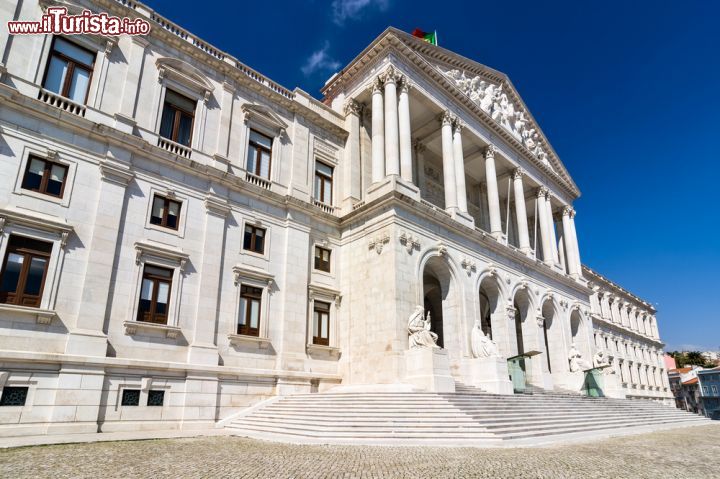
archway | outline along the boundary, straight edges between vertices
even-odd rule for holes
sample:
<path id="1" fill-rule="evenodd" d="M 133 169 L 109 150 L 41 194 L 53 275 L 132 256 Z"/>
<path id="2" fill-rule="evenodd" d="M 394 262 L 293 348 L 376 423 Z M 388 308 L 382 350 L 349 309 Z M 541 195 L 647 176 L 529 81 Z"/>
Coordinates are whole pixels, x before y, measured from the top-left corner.
<path id="1" fill-rule="evenodd" d="M 422 268 L 422 303 L 426 313 L 430 312 L 431 326 L 431 331 L 438 335 L 437 345 L 448 350 L 452 349 L 454 353 L 461 354 L 460 343 L 458 339 L 460 330 L 461 308 L 459 302 L 459 296 L 451 269 L 444 257 L 440 256 L 434 256 L 429 258 Z"/>
<path id="2" fill-rule="evenodd" d="M 501 308 L 503 303 L 501 292 L 496 280 L 491 277 L 484 277 L 480 284 L 479 291 L 480 317 L 482 330 L 485 335 L 499 343 L 498 339 L 493 336 L 499 332 L 500 327 L 493 327 L 493 319 L 497 313 L 502 313 Z"/>
<path id="3" fill-rule="evenodd" d="M 545 363 L 548 372 L 555 373 L 566 372 L 568 369 L 566 349 L 564 345 L 561 321 L 552 299 L 546 299 L 543 304 L 541 310 L 543 321 L 543 325 L 542 329 L 545 358 Z"/>
<path id="4" fill-rule="evenodd" d="M 581 314 L 576 308 L 571 313 L 570 318 L 571 342 L 575 344 L 577 348 L 581 353 L 586 361 L 592 361 L 591 352 L 589 343 L 589 339 L 587 335 L 586 326 Z"/>
<path id="5" fill-rule="evenodd" d="M 514 329 L 516 342 L 516 354 L 523 354 L 534 349 L 535 345 L 533 340 L 532 327 L 531 322 L 527 320 L 532 309 L 532 305 L 526 288 L 517 290 L 515 295 L 513 304 L 515 311 Z"/>

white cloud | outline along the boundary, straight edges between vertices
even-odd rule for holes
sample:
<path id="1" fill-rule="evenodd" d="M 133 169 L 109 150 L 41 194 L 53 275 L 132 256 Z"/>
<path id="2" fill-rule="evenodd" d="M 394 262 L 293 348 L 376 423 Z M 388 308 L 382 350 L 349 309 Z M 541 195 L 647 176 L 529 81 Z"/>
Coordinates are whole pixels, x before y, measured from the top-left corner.
<path id="1" fill-rule="evenodd" d="M 308 76 L 316 72 L 332 72 L 338 69 L 341 65 L 340 63 L 328 55 L 329 43 L 326 42 L 322 49 L 316 51 L 310 55 L 305 64 L 301 68 L 304 75 Z"/>
<path id="2" fill-rule="evenodd" d="M 385 10 L 389 4 L 389 0 L 333 0 L 331 5 L 332 9 L 333 20 L 336 24 L 341 25 L 348 19 L 359 15 L 361 11 L 369 7 L 375 7 L 381 10 Z"/>

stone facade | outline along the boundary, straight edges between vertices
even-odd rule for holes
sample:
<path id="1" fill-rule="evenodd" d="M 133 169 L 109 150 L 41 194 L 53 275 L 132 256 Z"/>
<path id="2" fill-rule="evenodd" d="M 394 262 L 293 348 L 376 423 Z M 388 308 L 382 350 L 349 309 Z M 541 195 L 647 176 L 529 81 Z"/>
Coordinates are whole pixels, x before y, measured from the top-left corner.
<path id="1" fill-rule="evenodd" d="M 135 1 L 62 2 L 72 12 L 85 8 L 150 20 L 153 31 L 146 37 L 73 36 L 67 40 L 93 57 L 85 101 L 72 101 L 52 87 L 50 67 L 60 42 L 50 36 L 11 36 L 0 31 L 0 161 L 0 256 L 3 261 L 2 281 L 14 282 L 8 263 L 36 247 L 50 249 L 36 261 L 45 266 L 39 295 L 5 288 L 0 310 L 0 385 L 8 398 L 24 395 L 24 405 L 0 406 L 0 435 L 208 427 L 270 396 L 348 386 L 408 385 L 454 389 L 451 379 L 510 394 L 505 358 L 532 351 L 529 383 L 541 388 L 579 389 L 583 374 L 569 371 L 568 353 L 573 342 L 589 362 L 605 339 L 629 345 L 628 353 L 606 348 L 618 373 L 621 358 L 631 366 L 612 394 L 663 399 L 669 396 L 661 361 L 662 349 L 653 307 L 581 265 L 572 202 L 580 193 L 505 75 L 389 28 L 324 88 L 322 103 L 299 89 L 289 91 Z M 408 350 L 407 319 L 419 304 L 431 312 L 442 351 Z M 475 319 L 481 317 L 503 360 L 472 356 L 470 338 Z M 0 7 L 0 20 L 38 20 L 52 0 Z M 192 104 L 190 133 L 177 126 L 183 114 L 172 95 Z M 42 189 L 50 179 L 62 183 L 60 195 Z M 167 273 L 167 279 L 148 279 L 148 270 Z M 266 158 L 254 141 L 269 141 Z M 329 252 L 326 263 L 316 263 L 317 251 Z M 45 179 L 32 187 L 30 173 Z"/>

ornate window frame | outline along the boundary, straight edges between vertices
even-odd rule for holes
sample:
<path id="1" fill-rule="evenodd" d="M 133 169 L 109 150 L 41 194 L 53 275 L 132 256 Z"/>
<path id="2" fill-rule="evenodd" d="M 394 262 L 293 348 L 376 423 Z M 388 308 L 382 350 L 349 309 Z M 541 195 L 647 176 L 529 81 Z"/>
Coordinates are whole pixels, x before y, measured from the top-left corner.
<path id="1" fill-rule="evenodd" d="M 179 316 L 183 284 L 185 275 L 184 268 L 189 258 L 188 254 L 179 249 L 170 248 L 164 245 L 146 242 L 135 242 L 136 255 L 135 260 L 135 281 L 128 312 L 128 319 L 124 323 L 125 335 L 135 335 L 139 330 L 164 332 L 167 338 L 176 339 L 181 332 L 179 325 Z M 170 293 L 170 308 L 168 312 L 166 324 L 147 323 L 136 320 L 138 312 L 140 294 L 143 271 L 146 264 L 167 268 L 173 270 L 173 275 Z"/>
<path id="2" fill-rule="evenodd" d="M 178 194 L 175 190 L 151 186 L 148 196 L 149 200 L 147 206 L 145 222 L 145 229 L 153 230 L 179 237 L 184 239 L 187 220 L 187 212 L 189 203 L 189 199 L 186 195 Z M 151 223 L 152 208 L 155 195 L 157 195 L 181 203 L 178 228 L 176 230 Z"/>
<path id="3" fill-rule="evenodd" d="M 341 356 L 341 351 L 338 345 L 338 311 L 341 304 L 342 296 L 339 290 L 322 285 L 311 283 L 308 287 L 307 321 L 306 326 L 306 351 L 309 356 L 328 356 L 337 359 Z M 314 310 L 314 304 L 315 300 L 321 301 L 330 304 L 329 327 L 330 333 L 328 346 L 313 344 L 313 336 L 312 325 Z"/>
<path id="4" fill-rule="evenodd" d="M 53 245 L 47 272 L 45 284 L 39 308 L 7 304 L 0 304 L 0 311 L 13 312 L 35 317 L 37 323 L 47 325 L 57 316 L 55 309 L 61 273 L 64 261 L 68 239 L 74 228 L 66 222 L 53 217 L 33 212 L 8 208 L 0 209 L 0 259 L 5 257 L 10 235 L 14 234 L 52 243 Z"/>
<path id="5" fill-rule="evenodd" d="M 250 135 L 250 130 L 255 130 L 262 134 L 272 138 L 271 159 L 269 176 L 268 180 L 271 184 L 275 182 L 281 167 L 281 148 L 282 140 L 286 133 L 288 126 L 278 115 L 269 108 L 263 105 L 248 103 L 241 104 L 244 128 L 242 145 L 241 160 L 242 169 L 248 174 L 247 166 Z"/>
<path id="6" fill-rule="evenodd" d="M 22 152 L 15 184 L 12 192 L 17 195 L 26 196 L 56 204 L 66 208 L 69 206 L 71 196 L 75 178 L 77 165 L 75 161 L 70 160 L 64 155 L 55 150 L 47 148 L 46 146 L 32 144 L 34 145 L 25 145 Z M 67 167 L 64 189 L 62 197 L 58 197 L 22 188 L 23 179 L 27 169 L 27 165 L 31 156 L 33 156 L 62 165 Z"/>
<path id="7" fill-rule="evenodd" d="M 228 332 L 227 336 L 230 344 L 256 344 L 259 349 L 268 349 L 272 341 L 269 337 L 269 317 L 270 301 L 272 294 L 272 289 L 275 283 L 274 276 L 270 273 L 243 265 L 237 265 L 233 267 L 235 291 L 235 305 L 231 331 Z M 260 315 L 259 334 L 257 337 L 237 334 L 237 320 L 240 313 L 241 299 L 241 285 L 253 286 L 262 290 Z"/>
<path id="8" fill-rule="evenodd" d="M 155 62 L 158 72 L 158 86 L 155 116 L 153 123 L 154 127 L 153 131 L 159 136 L 160 127 L 166 94 L 168 88 L 196 101 L 194 116 L 193 130 L 191 135 L 190 148 L 200 151 L 204 150 L 204 145 L 200 140 L 204 138 L 204 132 L 206 125 L 208 108 L 207 104 L 213 93 L 214 87 L 207 77 L 199 70 L 188 63 L 176 58 L 162 57 Z"/>

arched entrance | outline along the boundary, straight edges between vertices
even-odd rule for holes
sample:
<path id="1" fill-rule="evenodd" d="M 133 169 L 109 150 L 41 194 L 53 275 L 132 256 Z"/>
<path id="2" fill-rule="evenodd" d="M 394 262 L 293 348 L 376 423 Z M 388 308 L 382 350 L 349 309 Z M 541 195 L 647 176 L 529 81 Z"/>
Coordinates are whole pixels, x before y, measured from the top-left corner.
<path id="1" fill-rule="evenodd" d="M 533 331 L 532 327 L 535 322 L 527 320 L 532 307 L 531 302 L 526 289 L 521 289 L 516 292 L 513 303 L 515 314 L 514 328 L 516 343 L 516 354 L 520 355 L 530 351 L 534 350 Z"/>
<path id="2" fill-rule="evenodd" d="M 431 322 L 431 331 L 438 335 L 437 345 L 442 348 L 447 349 L 450 355 L 460 357 L 463 351 L 459 338 L 462 330 L 462 315 L 458 289 L 453 275 L 451 271 L 451 267 L 443 256 L 431 256 L 422 267 L 422 303 L 427 315 L 429 311 Z"/>
<path id="3" fill-rule="evenodd" d="M 543 304 L 541 312 L 544 319 L 542 329 L 545 358 L 545 363 L 548 372 L 555 373 L 566 372 L 568 368 L 562 332 L 562 326 L 559 315 L 551 299 L 547 299 Z"/>
<path id="4" fill-rule="evenodd" d="M 592 356 L 589 343 L 589 339 L 587 333 L 585 323 L 580 312 L 575 308 L 571 313 L 570 320 L 571 338 L 571 342 L 575 343 L 576 347 L 580 352 L 585 360 L 589 362 L 592 361 Z"/>

